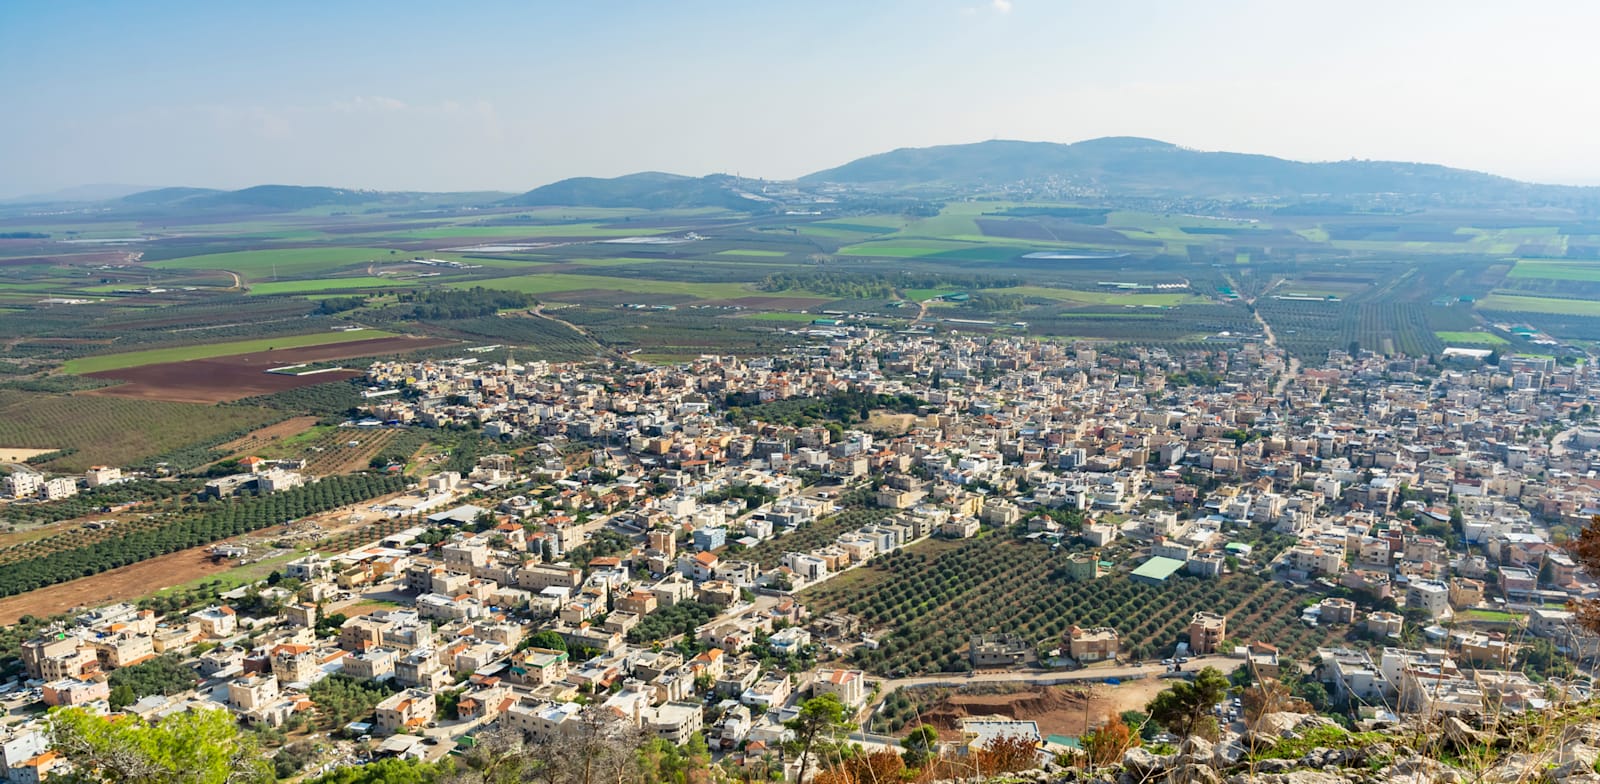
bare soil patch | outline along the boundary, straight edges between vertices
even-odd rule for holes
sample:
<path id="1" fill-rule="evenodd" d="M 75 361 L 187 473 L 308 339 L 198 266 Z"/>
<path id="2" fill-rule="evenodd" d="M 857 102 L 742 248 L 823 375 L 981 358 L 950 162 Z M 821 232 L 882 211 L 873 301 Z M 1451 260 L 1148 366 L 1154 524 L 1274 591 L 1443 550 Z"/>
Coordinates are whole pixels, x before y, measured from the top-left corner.
<path id="1" fill-rule="evenodd" d="M 918 417 L 913 414 L 898 414 L 880 410 L 872 412 L 865 426 L 869 430 L 891 433 L 897 435 L 905 434 L 918 423 Z"/>
<path id="2" fill-rule="evenodd" d="M 13 624 L 23 615 L 48 616 L 82 607 L 89 607 L 145 595 L 157 590 L 226 571 L 236 565 L 229 561 L 214 564 L 206 552 L 206 547 L 199 547 L 155 558 L 95 575 L 43 588 L 24 594 L 0 599 L 0 624 Z"/>
<path id="3" fill-rule="evenodd" d="M 128 383 L 84 393 L 103 396 L 205 404 L 231 401 L 250 396 L 269 394 L 332 380 L 340 380 L 362 375 L 357 371 L 337 371 L 302 377 L 266 373 L 215 360 L 197 360 L 189 362 L 155 365 L 91 375 L 101 378 L 120 378 Z"/>
<path id="4" fill-rule="evenodd" d="M 269 425 L 254 431 L 240 438 L 220 446 L 219 450 L 227 453 L 231 456 L 262 449 L 280 440 L 303 433 L 316 425 L 319 420 L 313 416 L 299 416 Z"/>
<path id="5" fill-rule="evenodd" d="M 231 458 L 244 458 L 254 451 L 260 451 L 286 438 L 301 434 L 317 426 L 317 418 L 313 416 L 297 416 L 250 432 L 222 445 L 217 448 Z"/>
<path id="6" fill-rule="evenodd" d="M 349 618 L 368 615 L 378 611 L 393 610 L 401 606 L 398 602 L 389 602 L 365 600 L 350 605 L 332 608 L 337 612 Z"/>
<path id="7" fill-rule="evenodd" d="M 32 457 L 56 451 L 55 449 L 33 449 L 0 447 L 0 462 L 7 463 L 21 463 Z"/>
<path id="8" fill-rule="evenodd" d="M 1001 716 L 1037 722 L 1042 734 L 1076 737 L 1124 710 L 1141 709 L 1166 683 L 1153 679 L 1146 681 L 1136 681 L 1116 687 L 1098 684 L 1051 686 L 1033 686 L 1014 691 L 981 687 L 958 692 L 922 711 L 922 720 L 938 728 L 942 740 L 957 741 L 961 739 L 960 722 L 964 717 Z"/>
<path id="9" fill-rule="evenodd" d="M 85 374 L 90 377 L 122 381 L 127 383 L 90 392 L 95 395 L 196 403 L 217 403 L 360 376 L 361 371 L 337 371 L 298 376 L 264 372 L 271 368 L 302 363 L 321 362 L 402 353 L 451 344 L 455 341 L 432 338 L 391 337 L 307 347 L 279 349 L 231 356 L 147 365 Z"/>
<path id="10" fill-rule="evenodd" d="M 984 236 L 1043 241 L 1054 241 L 1056 237 L 1035 221 L 1023 219 L 980 219 L 975 220 Z"/>

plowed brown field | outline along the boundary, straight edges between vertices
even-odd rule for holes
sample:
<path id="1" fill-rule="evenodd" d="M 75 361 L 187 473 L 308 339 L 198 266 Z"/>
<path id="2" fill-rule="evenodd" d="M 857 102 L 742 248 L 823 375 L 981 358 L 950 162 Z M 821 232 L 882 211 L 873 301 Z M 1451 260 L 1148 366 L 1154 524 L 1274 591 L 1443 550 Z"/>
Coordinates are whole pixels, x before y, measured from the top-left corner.
<path id="1" fill-rule="evenodd" d="M 392 337 L 305 347 L 281 349 L 222 357 L 146 365 L 86 374 L 91 377 L 127 382 L 116 386 L 95 390 L 89 394 L 191 403 L 216 403 L 358 376 L 360 371 L 335 371 L 299 376 L 265 372 L 271 368 L 299 364 L 405 353 L 450 344 L 454 341 L 432 338 Z"/>

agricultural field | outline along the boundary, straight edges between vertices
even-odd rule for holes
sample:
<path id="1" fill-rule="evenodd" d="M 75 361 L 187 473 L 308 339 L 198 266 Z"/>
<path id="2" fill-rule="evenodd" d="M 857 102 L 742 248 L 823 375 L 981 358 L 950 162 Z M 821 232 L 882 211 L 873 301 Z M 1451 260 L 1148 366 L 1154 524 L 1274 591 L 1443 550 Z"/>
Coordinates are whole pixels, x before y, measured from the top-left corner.
<path id="1" fill-rule="evenodd" d="M 309 515 L 366 500 L 402 489 L 400 477 L 361 474 L 330 477 L 311 485 L 257 497 L 246 497 L 218 502 L 195 502 L 168 513 L 149 516 L 104 530 L 75 530 L 36 540 L 0 553 L 0 596 L 10 596 L 166 555 Z"/>
<path id="2" fill-rule="evenodd" d="M 89 394 L 182 402 L 215 403 L 275 393 L 361 375 L 363 370 L 326 366 L 332 362 L 351 359 L 408 354 L 420 350 L 453 345 L 454 340 L 394 336 L 381 338 L 257 352 L 101 371 L 90 375 L 93 379 L 124 382 L 113 386 L 95 390 Z M 296 365 L 314 366 L 299 369 Z"/>
<path id="3" fill-rule="evenodd" d="M 1027 297 L 1065 302 L 1101 305 L 1116 305 L 1138 307 L 1167 307 L 1185 304 L 1201 304 L 1209 300 L 1184 291 L 1174 292 L 1130 292 L 1113 289 L 1083 290 L 1037 286 L 1018 286 L 998 289 L 985 289 L 985 293 L 1002 294 L 1015 294 Z"/>
<path id="4" fill-rule="evenodd" d="M 50 395 L 0 390 L 0 445 L 59 450 L 63 455 L 43 464 L 44 469 L 78 473 L 93 465 L 140 465 L 175 449 L 256 428 L 284 417 L 276 411 L 257 407 L 224 407 L 82 395 Z"/>
<path id="5" fill-rule="evenodd" d="M 360 329 L 347 331 L 313 333 L 301 335 L 238 341 L 93 356 L 69 361 L 63 368 L 64 373 L 87 374 L 158 364 L 223 357 L 282 349 L 302 348 L 397 337 L 392 333 L 375 330 Z"/>
<path id="6" fill-rule="evenodd" d="M 1433 319 L 1438 311 L 1452 310 L 1439 305 L 1395 302 L 1373 303 L 1306 301 L 1265 299 L 1257 303 L 1259 314 L 1272 326 L 1280 344 L 1293 354 L 1307 361 L 1322 361 L 1332 349 L 1347 350 L 1351 346 L 1386 354 L 1403 353 L 1409 356 L 1428 356 L 1444 349 L 1444 341 L 1436 334 Z"/>
<path id="7" fill-rule="evenodd" d="M 1477 331 L 1436 331 L 1435 336 L 1444 343 L 1454 345 L 1459 344 L 1496 346 L 1507 345 L 1510 341 L 1491 332 Z"/>
<path id="8" fill-rule="evenodd" d="M 546 294 L 577 291 L 609 291 L 648 294 L 668 294 L 700 299 L 722 299 L 739 297 L 752 291 L 744 285 L 736 283 L 695 283 L 577 274 L 551 273 L 487 279 L 470 283 L 451 284 L 455 287 L 482 286 L 488 288 L 532 294 Z"/>
<path id="9" fill-rule="evenodd" d="M 1600 316 L 1600 301 L 1515 295 L 1495 292 L 1477 301 L 1477 307 L 1481 310 L 1540 313 L 1581 316 Z"/>
<path id="10" fill-rule="evenodd" d="M 221 270 L 236 273 L 250 281 L 258 281 L 323 274 L 336 269 L 389 259 L 393 253 L 391 249 L 364 247 L 322 247 L 306 248 L 252 250 L 190 256 L 156 261 L 145 266 L 161 270 Z"/>
<path id="11" fill-rule="evenodd" d="M 746 355 L 766 353 L 802 340 L 782 331 L 794 325 L 783 322 L 764 322 L 746 318 L 713 318 L 702 312 L 688 309 L 665 311 L 581 307 L 559 311 L 563 320 L 581 328 L 601 344 L 615 350 L 662 357 L 691 358 L 705 353 L 713 346 L 719 352 Z"/>
<path id="12" fill-rule="evenodd" d="M 584 223 L 569 223 L 490 226 L 476 225 L 459 225 L 386 232 L 377 232 L 378 236 L 395 239 L 427 240 L 436 239 L 534 239 L 555 237 L 566 238 L 588 238 L 603 239 L 639 236 L 653 236 L 673 232 L 659 228 L 630 228 L 592 222 Z"/>
<path id="13" fill-rule="evenodd" d="M 809 313 L 775 312 L 760 312 L 748 314 L 744 318 L 760 321 L 793 322 L 807 324 L 819 317 Z"/>
<path id="14" fill-rule="evenodd" d="M 1119 573 L 1092 581 L 1070 582 L 1065 577 L 1068 552 L 1010 539 L 1000 532 L 990 532 L 973 541 L 922 543 L 875 559 L 866 566 L 800 593 L 814 614 L 842 611 L 861 617 L 865 627 L 886 630 L 878 650 L 856 649 L 852 662 L 878 675 L 956 672 L 971 669 L 964 651 L 970 634 L 1005 633 L 1023 636 L 1044 646 L 1057 647 L 1069 626 L 1110 626 L 1120 630 L 1125 648 L 1136 658 L 1160 658 L 1182 639 L 1193 611 L 1228 607 L 1231 628 L 1253 630 L 1257 639 L 1270 640 L 1292 656 L 1303 657 L 1333 637 L 1327 629 L 1309 629 L 1297 621 L 1306 598 L 1253 575 L 1235 574 L 1215 581 L 1179 576 L 1160 588 L 1138 583 Z"/>
<path id="15" fill-rule="evenodd" d="M 407 284 L 393 278 L 384 278 L 364 276 L 345 278 L 318 278 L 303 280 L 257 283 L 253 284 L 249 287 L 249 293 L 256 295 L 293 294 L 315 293 L 402 286 Z"/>
<path id="16" fill-rule="evenodd" d="M 307 460 L 306 472 L 317 476 L 351 472 L 368 469 L 376 458 L 391 456 L 399 458 L 401 463 L 409 461 L 421 447 L 427 436 L 424 431 L 395 428 L 376 430 L 353 430 L 345 428 L 320 428 L 315 438 L 287 445 L 281 451 L 285 457 Z"/>
<path id="17" fill-rule="evenodd" d="M 799 310 L 866 313 L 879 328 L 902 328 L 918 311 L 902 305 L 956 292 L 974 295 L 968 304 L 934 302 L 926 324 L 938 330 L 993 331 L 1021 321 L 1037 336 L 1192 348 L 1221 331 L 1252 333 L 1257 328 L 1247 306 L 1256 305 L 1289 349 L 1307 360 L 1350 345 L 1386 353 L 1427 354 L 1482 328 L 1482 313 L 1529 322 L 1560 337 L 1600 337 L 1600 244 L 1592 225 L 1500 216 L 1256 210 L 1210 205 L 1188 212 L 1128 203 L 1032 203 L 981 198 L 840 205 L 819 216 L 703 209 L 478 206 L 471 210 L 415 212 L 379 201 L 360 211 L 328 206 L 217 221 L 163 222 L 160 234 L 130 219 L 21 221 L 7 226 L 53 236 L 0 243 L 0 359 L 34 389 L 67 391 L 94 386 L 95 379 L 60 382 L 57 368 L 81 375 L 141 363 L 179 362 L 283 346 L 297 335 L 354 323 L 388 332 L 514 346 L 521 356 L 569 360 L 619 353 L 666 362 L 715 350 L 750 353 L 798 339 L 785 333 L 809 320 Z M 428 291 L 468 291 L 476 286 L 579 307 L 558 316 L 583 330 L 518 315 L 532 303 L 492 312 L 410 307 L 407 296 Z M 126 245 L 63 244 L 68 237 L 140 238 Z M 769 285 L 774 278 L 800 282 L 821 275 L 828 286 Z M 46 297 L 80 297 L 91 301 L 69 307 L 46 305 Z M 620 304 L 679 309 L 611 313 Z M 170 349 L 177 354 L 111 358 L 133 352 Z M 271 338 L 258 348 L 227 345 Z M 1177 283 L 1188 289 L 1134 288 Z M 1511 350 L 1528 348 L 1509 336 Z"/>
<path id="18" fill-rule="evenodd" d="M 789 255 L 785 252 L 768 250 L 737 248 L 715 252 L 718 256 L 730 256 L 764 258 L 780 258 Z"/>
<path id="19" fill-rule="evenodd" d="M 1600 282 L 1600 262 L 1592 261 L 1563 261 L 1519 259 L 1508 274 L 1508 278 L 1525 278 L 1593 282 Z"/>

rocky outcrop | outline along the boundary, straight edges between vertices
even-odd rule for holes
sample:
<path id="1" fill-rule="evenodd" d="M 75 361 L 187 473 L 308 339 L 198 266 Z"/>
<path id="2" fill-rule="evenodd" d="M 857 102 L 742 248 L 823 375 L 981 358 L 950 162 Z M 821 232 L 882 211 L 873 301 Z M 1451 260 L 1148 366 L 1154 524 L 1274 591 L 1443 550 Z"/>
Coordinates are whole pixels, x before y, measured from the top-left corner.
<path id="1" fill-rule="evenodd" d="M 964 781 L 959 784 L 992 784 L 999 781 L 1047 784 L 1600 784 L 1600 713 L 1593 704 L 1562 714 L 1544 714 L 1514 722 L 1476 726 L 1472 717 L 1444 717 L 1360 735 L 1328 730 L 1338 725 L 1325 717 L 1286 713 L 1268 714 L 1248 734 L 1227 736 L 1215 743 L 1192 736 L 1166 755 L 1141 747 L 1126 750 L 1119 764 L 1091 770 L 1057 768 L 1009 774 L 997 779 Z M 1331 745 L 1305 748 L 1321 741 Z"/>

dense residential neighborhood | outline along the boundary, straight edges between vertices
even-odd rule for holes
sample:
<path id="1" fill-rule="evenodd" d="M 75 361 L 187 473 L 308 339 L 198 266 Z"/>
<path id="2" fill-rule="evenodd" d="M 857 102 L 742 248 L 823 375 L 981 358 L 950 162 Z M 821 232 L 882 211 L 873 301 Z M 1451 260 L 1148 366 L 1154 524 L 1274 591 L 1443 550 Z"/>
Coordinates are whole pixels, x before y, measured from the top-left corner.
<path id="1" fill-rule="evenodd" d="M 1376 727 L 1412 715 L 1539 710 L 1588 693 L 1600 643 L 1566 604 L 1600 596 L 1600 587 L 1563 546 L 1600 513 L 1600 427 L 1592 417 L 1600 382 L 1591 365 L 1533 356 L 1398 359 L 1333 351 L 1324 367 L 1303 369 L 1264 337 L 1230 336 L 1216 349 L 1186 352 L 829 326 L 807 347 L 772 357 L 707 356 L 680 366 L 481 362 L 473 358 L 379 362 L 368 369 L 365 407 L 352 429 L 463 429 L 508 445 L 460 470 L 426 470 L 406 490 L 363 506 L 398 523 L 392 533 L 342 552 L 309 552 L 206 606 L 168 613 L 130 602 L 91 609 L 21 645 L 22 674 L 4 687 L 8 715 L 0 750 L 7 781 L 39 781 L 65 761 L 49 750 L 38 703 L 163 716 L 199 707 L 224 708 L 249 728 L 337 738 L 324 769 L 389 756 L 436 759 L 481 733 L 511 730 L 530 740 L 558 738 L 598 716 L 676 745 L 698 736 L 729 769 L 805 769 L 804 754 L 786 753 L 806 701 L 831 694 L 863 733 L 890 694 L 927 682 L 1184 679 L 1207 663 L 1251 679 L 1318 684 L 1319 709 Z M 916 659 L 898 653 L 903 632 L 839 593 L 906 557 L 996 546 L 1020 569 L 1048 561 L 1050 584 L 1175 596 L 1179 586 L 1216 585 L 1222 603 L 1167 608 L 1182 618 L 1157 637 L 1141 615 L 1106 621 L 1066 609 L 1048 635 L 979 620 L 943 631 L 949 655 Z M 280 492 L 318 481 L 279 461 L 254 460 L 198 490 L 214 498 Z M 124 480 L 117 468 L 96 468 L 80 479 L 16 471 L 4 478 L 12 503 L 54 500 Z M 976 750 L 997 736 L 1063 749 L 1026 716 L 975 716 L 943 744 Z M 1230 590 L 1247 576 L 1289 608 L 1266 619 Z M 190 679 L 173 690 L 127 685 L 163 667 Z M 1217 704 L 1223 740 L 1244 732 L 1240 711 Z M 1246 617 L 1294 628 L 1285 640 Z M 864 733 L 867 746 L 899 741 Z"/>

